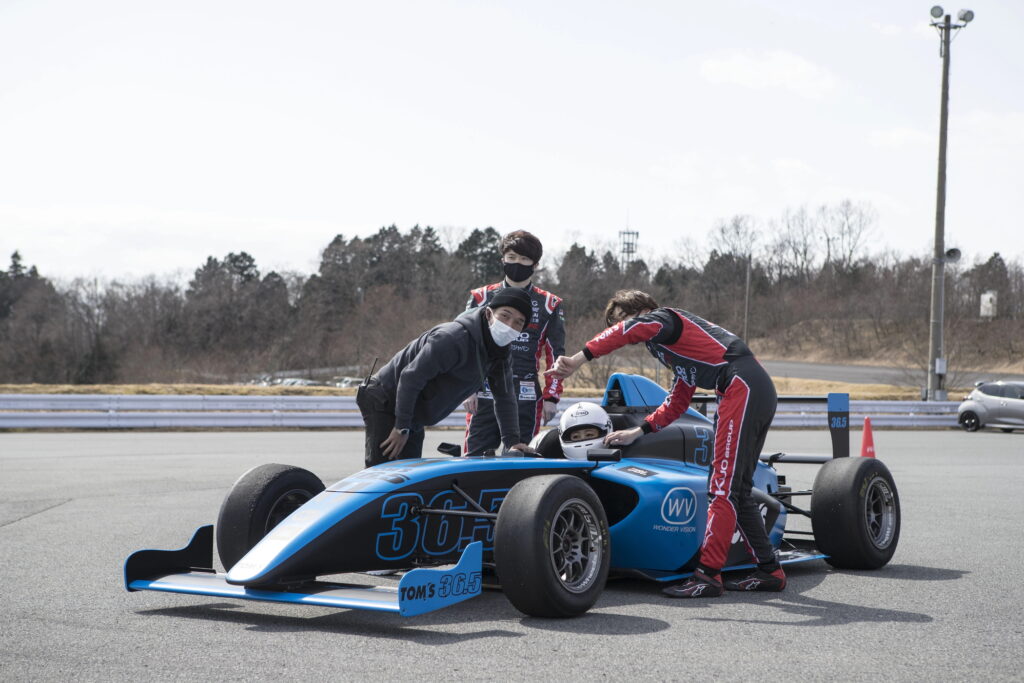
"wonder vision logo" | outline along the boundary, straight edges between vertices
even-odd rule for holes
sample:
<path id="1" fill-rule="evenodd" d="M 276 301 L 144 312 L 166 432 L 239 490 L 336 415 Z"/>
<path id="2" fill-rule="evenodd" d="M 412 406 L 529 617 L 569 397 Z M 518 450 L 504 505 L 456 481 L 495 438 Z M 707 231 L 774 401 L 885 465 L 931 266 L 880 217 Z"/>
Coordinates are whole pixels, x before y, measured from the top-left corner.
<path id="1" fill-rule="evenodd" d="M 697 506 L 697 496 L 691 489 L 684 487 L 678 487 L 670 490 L 665 496 L 661 509 L 662 518 L 667 524 L 682 525 L 690 523 L 694 518 Z"/>

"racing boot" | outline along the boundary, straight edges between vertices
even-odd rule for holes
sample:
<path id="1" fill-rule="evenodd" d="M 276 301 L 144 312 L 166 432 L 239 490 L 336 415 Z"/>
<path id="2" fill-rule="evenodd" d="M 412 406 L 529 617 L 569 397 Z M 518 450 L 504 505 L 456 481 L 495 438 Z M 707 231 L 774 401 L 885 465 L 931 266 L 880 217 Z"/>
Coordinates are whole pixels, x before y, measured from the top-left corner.
<path id="1" fill-rule="evenodd" d="M 758 565 L 754 571 L 745 577 L 738 579 L 729 579 L 724 581 L 724 589 L 734 591 L 761 591 L 778 592 L 784 590 L 786 583 L 786 576 L 780 564 L 776 561 Z"/>
<path id="2" fill-rule="evenodd" d="M 691 577 L 682 583 L 663 588 L 663 593 L 669 597 L 676 598 L 720 597 L 723 593 L 723 585 L 718 574 L 709 574 L 698 568 Z"/>

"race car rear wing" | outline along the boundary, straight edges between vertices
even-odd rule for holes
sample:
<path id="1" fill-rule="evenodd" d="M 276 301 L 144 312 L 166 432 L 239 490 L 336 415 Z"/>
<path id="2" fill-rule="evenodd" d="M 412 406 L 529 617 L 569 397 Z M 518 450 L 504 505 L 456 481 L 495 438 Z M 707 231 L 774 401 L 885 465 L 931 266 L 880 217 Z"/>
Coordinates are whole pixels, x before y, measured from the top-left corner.
<path id="1" fill-rule="evenodd" d="M 776 462 L 796 463 L 821 464 L 834 458 L 849 457 L 850 453 L 849 422 L 849 393 L 830 393 L 825 397 L 779 397 L 779 404 L 789 401 L 804 403 L 827 403 L 827 416 L 832 445 L 832 455 L 790 454 L 783 453 L 761 454 L 760 460 L 774 466 Z"/>
<path id="2" fill-rule="evenodd" d="M 830 393 L 827 397 L 827 411 L 829 427 L 833 449 L 833 457 L 849 457 L 850 453 L 849 438 L 849 393 Z"/>

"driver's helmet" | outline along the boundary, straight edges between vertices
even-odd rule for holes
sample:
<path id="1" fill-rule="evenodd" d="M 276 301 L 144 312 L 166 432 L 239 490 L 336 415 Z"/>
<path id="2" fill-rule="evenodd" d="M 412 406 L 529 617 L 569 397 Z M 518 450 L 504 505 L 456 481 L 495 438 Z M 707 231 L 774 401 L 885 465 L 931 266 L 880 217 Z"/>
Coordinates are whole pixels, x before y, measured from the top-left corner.
<path id="1" fill-rule="evenodd" d="M 581 402 L 574 405 L 564 412 L 561 418 L 558 429 L 561 446 L 566 458 L 576 460 L 586 460 L 590 449 L 602 447 L 604 437 L 613 430 L 610 418 L 605 410 L 600 406 L 591 402 Z"/>

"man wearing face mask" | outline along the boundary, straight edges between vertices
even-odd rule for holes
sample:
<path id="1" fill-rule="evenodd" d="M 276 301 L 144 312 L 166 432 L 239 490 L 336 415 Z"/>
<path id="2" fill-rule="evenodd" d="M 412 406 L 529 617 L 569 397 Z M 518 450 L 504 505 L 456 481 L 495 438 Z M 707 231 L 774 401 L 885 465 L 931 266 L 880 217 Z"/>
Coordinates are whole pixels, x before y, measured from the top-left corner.
<path id="1" fill-rule="evenodd" d="M 510 289 L 492 299 L 489 305 L 461 314 L 456 320 L 436 326 L 408 344 L 357 390 L 357 402 L 366 426 L 365 461 L 367 468 L 389 460 L 421 457 L 425 426 L 436 425 L 486 381 L 492 389 L 501 442 L 509 449 L 528 450 L 519 433 L 516 398 L 513 393 L 509 346 L 522 332 L 532 312 L 530 297 L 521 289 Z"/>
<path id="2" fill-rule="evenodd" d="M 528 441 L 554 416 L 564 386 L 560 377 L 547 377 L 542 391 L 540 384 L 540 363 L 543 356 L 549 369 L 556 358 L 564 353 L 565 329 L 560 298 L 534 285 L 531 279 L 543 252 L 542 243 L 532 234 L 522 230 L 509 233 L 502 238 L 500 250 L 505 277 L 502 281 L 472 290 L 466 310 L 488 305 L 497 294 L 518 288 L 529 296 L 532 311 L 528 318 L 526 328 L 511 345 L 514 391 L 517 398 L 519 418 L 519 431 L 524 441 Z M 478 455 L 499 444 L 499 430 L 491 391 L 484 385 L 478 393 L 466 400 L 467 425 L 464 449 L 467 455 Z"/>

